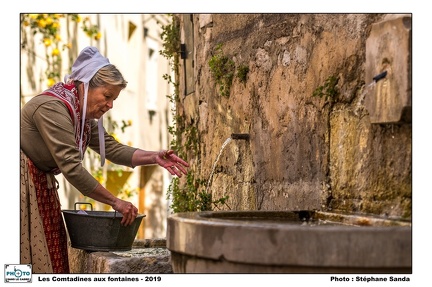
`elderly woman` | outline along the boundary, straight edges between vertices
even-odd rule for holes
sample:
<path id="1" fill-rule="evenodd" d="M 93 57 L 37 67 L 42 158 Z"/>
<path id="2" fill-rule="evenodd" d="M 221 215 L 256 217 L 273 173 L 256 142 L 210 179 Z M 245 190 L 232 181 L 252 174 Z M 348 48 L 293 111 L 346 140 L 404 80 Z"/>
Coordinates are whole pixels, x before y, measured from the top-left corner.
<path id="1" fill-rule="evenodd" d="M 129 225 L 136 219 L 138 209 L 131 203 L 117 198 L 101 185 L 82 165 L 83 156 L 88 146 L 100 154 L 103 166 L 105 157 L 114 163 L 130 167 L 157 164 L 168 170 L 172 174 L 180 177 L 187 172 L 188 163 L 174 154 L 173 150 L 163 151 L 146 151 L 124 145 L 118 142 L 103 129 L 103 114 L 113 107 L 113 103 L 127 84 L 119 70 L 100 54 L 96 47 L 86 47 L 81 52 L 73 65 L 71 75 L 65 78 L 65 83 L 58 83 L 49 89 L 31 99 L 21 110 L 21 227 L 21 264 L 33 264 L 33 273 L 69 273 L 66 230 L 62 218 L 56 183 L 54 175 L 62 173 L 66 179 L 84 195 L 110 206 L 123 215 L 122 224 Z"/>

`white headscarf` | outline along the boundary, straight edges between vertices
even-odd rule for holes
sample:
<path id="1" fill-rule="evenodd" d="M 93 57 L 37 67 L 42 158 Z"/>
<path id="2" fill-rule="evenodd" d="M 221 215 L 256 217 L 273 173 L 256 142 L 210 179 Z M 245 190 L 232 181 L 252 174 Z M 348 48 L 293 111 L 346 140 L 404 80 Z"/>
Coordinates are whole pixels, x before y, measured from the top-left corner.
<path id="1" fill-rule="evenodd" d="M 109 60 L 101 55 L 97 48 L 89 46 L 81 51 L 74 63 L 72 67 L 72 71 L 71 75 L 66 75 L 64 79 L 65 82 L 72 81 L 79 81 L 84 83 L 84 92 L 82 112 L 82 127 L 84 126 L 86 114 L 88 90 L 90 81 L 99 69 L 105 66 L 110 64 Z M 99 141 L 101 161 L 101 166 L 103 166 L 105 161 L 105 144 L 103 122 L 103 115 L 98 120 L 98 127 Z M 82 148 L 83 134 L 84 128 L 82 128 L 80 138 L 79 147 L 81 158 L 83 158 L 83 152 Z"/>

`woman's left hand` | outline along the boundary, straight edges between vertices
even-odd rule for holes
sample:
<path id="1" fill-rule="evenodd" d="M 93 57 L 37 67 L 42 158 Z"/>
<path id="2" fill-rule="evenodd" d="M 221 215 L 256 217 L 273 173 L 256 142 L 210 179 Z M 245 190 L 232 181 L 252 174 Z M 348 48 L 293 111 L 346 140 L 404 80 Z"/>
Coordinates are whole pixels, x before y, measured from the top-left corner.
<path id="1" fill-rule="evenodd" d="M 180 178 L 183 174 L 187 174 L 186 168 L 190 166 L 189 165 L 186 161 L 177 156 L 173 150 L 164 150 L 159 152 L 156 158 L 156 163 L 168 170 L 171 174 L 172 175 L 176 175 Z"/>

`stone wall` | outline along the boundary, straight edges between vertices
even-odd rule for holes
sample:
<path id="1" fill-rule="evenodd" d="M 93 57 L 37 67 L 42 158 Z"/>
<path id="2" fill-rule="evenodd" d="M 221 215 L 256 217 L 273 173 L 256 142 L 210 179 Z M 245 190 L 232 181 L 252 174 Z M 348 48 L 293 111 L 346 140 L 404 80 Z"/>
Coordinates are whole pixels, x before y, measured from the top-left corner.
<path id="1" fill-rule="evenodd" d="M 201 153 L 188 155 L 188 160 L 194 164 L 193 169 L 201 178 L 208 179 L 215 160 L 225 140 L 233 133 L 250 133 L 250 140 L 234 140 L 227 145 L 218 161 L 209 190 L 214 198 L 229 195 L 228 204 L 222 209 L 243 210 L 262 210 L 327 209 L 362 212 L 394 216 L 411 217 L 412 123 L 371 124 L 368 112 L 362 104 L 362 90 L 373 79 L 365 79 L 366 42 L 373 24 L 399 15 L 371 14 L 195 14 L 179 16 L 182 29 L 182 43 L 193 43 L 193 47 L 185 47 L 193 59 L 192 66 L 181 60 L 179 114 L 187 125 L 197 125 Z M 219 44 L 225 56 L 234 61 L 236 68 L 246 65 L 249 69 L 245 83 L 235 76 L 228 96 L 222 95 L 209 67 L 209 62 Z M 334 89 L 320 96 L 315 94 L 318 90 L 329 86 Z M 192 88 L 187 86 L 185 79 L 194 79 Z"/>

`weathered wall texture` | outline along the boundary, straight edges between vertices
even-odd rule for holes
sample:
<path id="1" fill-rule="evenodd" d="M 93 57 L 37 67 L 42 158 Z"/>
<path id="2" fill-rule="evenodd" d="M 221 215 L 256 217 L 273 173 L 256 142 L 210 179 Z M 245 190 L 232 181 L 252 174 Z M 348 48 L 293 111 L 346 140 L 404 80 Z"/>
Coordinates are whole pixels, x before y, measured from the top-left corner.
<path id="1" fill-rule="evenodd" d="M 215 160 L 225 140 L 233 133 L 250 133 L 250 141 L 236 140 L 228 144 L 218 162 L 210 188 L 214 198 L 229 194 L 228 206 L 223 209 L 249 210 L 332 209 L 411 217 L 411 171 L 412 167 L 411 124 L 371 124 L 367 110 L 359 107 L 360 94 L 365 84 L 365 46 L 372 24 L 386 19 L 390 15 L 376 14 L 200 14 L 190 16 L 179 15 L 183 24 L 192 19 L 193 26 L 193 70 L 180 68 L 180 115 L 187 123 L 198 127 L 201 154 L 189 154 L 200 178 L 208 179 Z M 235 76 L 229 96 L 222 96 L 209 68 L 209 62 L 218 44 L 222 44 L 223 53 L 235 62 L 236 67 L 246 66 L 250 69 L 245 84 Z M 312 96 L 319 86 L 323 86 L 331 76 L 339 79 L 336 86 L 338 93 L 329 97 Z M 193 76 L 195 80 L 194 92 L 185 93 L 184 78 Z M 183 30 L 182 41 L 192 35 Z"/>

